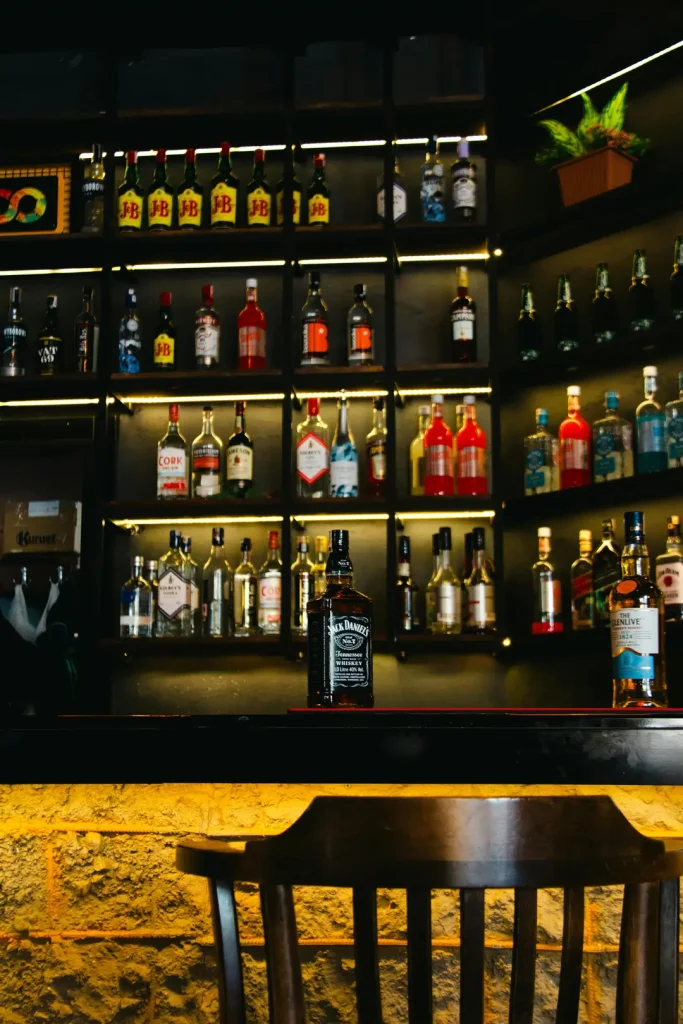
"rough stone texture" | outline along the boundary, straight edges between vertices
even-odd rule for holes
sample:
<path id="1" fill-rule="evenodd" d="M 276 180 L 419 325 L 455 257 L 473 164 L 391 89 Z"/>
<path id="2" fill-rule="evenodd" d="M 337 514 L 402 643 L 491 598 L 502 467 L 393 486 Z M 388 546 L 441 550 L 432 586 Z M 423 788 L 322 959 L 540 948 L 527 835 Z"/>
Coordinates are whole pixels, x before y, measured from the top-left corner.
<path id="1" fill-rule="evenodd" d="M 652 835 L 683 834 L 683 788 L 665 787 L 432 786 L 268 785 L 209 784 L 129 786 L 0 786 L 0 1024 L 59 1022 L 71 1024 L 214 1024 L 217 1020 L 216 973 L 206 888 L 203 880 L 181 875 L 173 867 L 176 841 L 190 835 L 238 836 L 278 833 L 300 815 L 314 795 L 532 795 L 609 793 L 636 826 Z M 355 1024 L 350 892 L 342 890 L 298 889 L 295 896 L 310 1024 Z M 581 1024 L 601 1024 L 613 1019 L 621 891 L 597 888 L 588 892 Z M 406 1017 L 406 910 L 403 892 L 383 889 L 378 894 L 381 980 L 386 1024 L 404 1024 Z M 457 1022 L 459 904 L 457 893 L 437 889 L 432 895 L 435 1022 Z M 488 1024 L 507 1021 L 513 913 L 513 893 L 504 890 L 487 893 L 486 986 Z M 552 889 L 539 895 L 535 1024 L 553 1021 L 557 991 L 562 920 L 562 892 Z M 258 890 L 246 883 L 238 889 L 240 923 L 245 942 L 245 977 L 250 1024 L 267 1021 L 267 1000 Z"/>

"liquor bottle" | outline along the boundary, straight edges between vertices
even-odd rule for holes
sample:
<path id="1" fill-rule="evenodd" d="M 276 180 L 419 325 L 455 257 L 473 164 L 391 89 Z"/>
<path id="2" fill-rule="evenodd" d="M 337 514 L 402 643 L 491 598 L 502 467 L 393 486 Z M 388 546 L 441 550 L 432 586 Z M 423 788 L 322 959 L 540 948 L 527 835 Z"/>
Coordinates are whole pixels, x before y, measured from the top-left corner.
<path id="1" fill-rule="evenodd" d="M 224 543 L 224 528 L 215 526 L 212 531 L 212 544 L 209 557 L 203 567 L 202 580 L 202 631 L 204 636 L 220 638 L 232 635 L 233 617 L 232 613 L 233 571 L 225 554 Z"/>
<path id="2" fill-rule="evenodd" d="M 683 320 L 683 235 L 678 235 L 675 241 L 673 271 L 670 277 L 670 296 L 671 312 L 673 320 L 678 322 Z"/>
<path id="3" fill-rule="evenodd" d="M 453 358 L 455 362 L 476 362 L 477 356 L 476 325 L 476 304 L 468 294 L 468 271 L 466 266 L 460 266 L 457 272 L 457 294 L 451 304 L 451 311 L 450 316 L 453 347 Z"/>
<path id="4" fill-rule="evenodd" d="M 20 287 L 15 286 L 10 289 L 10 297 L 8 315 L 2 331 L 2 366 L 0 370 L 1 376 L 24 376 L 26 366 L 27 332 L 21 311 L 21 305 L 22 291 Z"/>
<path id="5" fill-rule="evenodd" d="M 325 225 L 330 223 L 330 192 L 325 179 L 325 154 L 316 154 L 314 158 L 314 169 L 312 181 L 308 189 L 308 225 Z"/>
<path id="6" fill-rule="evenodd" d="M 222 481 L 222 465 L 223 443 L 214 431 L 214 414 L 212 406 L 204 406 L 202 413 L 202 429 L 199 435 L 193 440 L 191 449 L 192 461 L 192 496 L 198 498 L 208 498 L 220 496 Z"/>
<path id="7" fill-rule="evenodd" d="M 159 564 L 156 559 L 149 559 L 145 562 L 144 569 L 144 575 L 151 588 L 152 600 L 151 609 L 152 607 L 152 636 L 156 635 L 157 608 L 158 602 L 158 570 Z"/>
<path id="8" fill-rule="evenodd" d="M 560 445 L 559 459 L 560 469 L 560 490 L 591 484 L 590 452 L 591 440 L 591 431 L 589 425 L 580 413 L 580 400 L 581 390 L 578 385 L 571 385 L 567 388 L 568 404 L 568 415 L 561 423 L 558 434 Z"/>
<path id="9" fill-rule="evenodd" d="M 467 139 L 459 139 L 457 146 L 458 159 L 451 165 L 452 196 L 454 213 L 454 219 L 461 223 L 472 223 L 476 218 L 476 195 L 477 191 L 475 165 L 469 160 L 469 143 Z"/>
<path id="10" fill-rule="evenodd" d="M 309 398 L 307 402 L 307 418 L 297 426 L 296 459 L 297 487 L 297 498 L 323 498 L 328 495 L 329 487 L 330 461 L 329 436 L 327 424 L 321 419 L 319 412 L 319 398 Z"/>
<path id="11" fill-rule="evenodd" d="M 330 496 L 334 498 L 357 498 L 359 491 L 358 456 L 352 432 L 349 423 L 347 398 L 343 395 L 338 402 L 338 417 L 333 438 L 330 454 Z"/>
<path id="12" fill-rule="evenodd" d="M 553 443 L 554 438 L 548 429 L 548 413 L 546 409 L 539 408 L 535 410 L 536 420 L 536 431 L 524 439 L 525 455 L 525 466 L 524 481 L 525 495 L 529 496 L 535 494 L 548 493 L 554 490 L 554 469 L 555 449 Z"/>
<path id="13" fill-rule="evenodd" d="M 168 171 L 166 153 L 166 149 L 160 149 L 156 152 L 154 177 L 147 190 L 147 222 L 149 230 L 167 230 L 171 228 L 173 223 L 174 201 L 174 191 L 168 181 Z"/>
<path id="14" fill-rule="evenodd" d="M 304 535 L 297 540 L 297 557 L 291 567 L 292 597 L 292 609 L 291 614 L 292 632 L 297 635 L 306 635 L 308 631 L 308 604 L 314 597 L 314 588 L 313 565 L 308 557 L 309 543 L 308 535 Z"/>
<path id="15" fill-rule="evenodd" d="M 222 142 L 217 172 L 211 183 L 211 206 L 210 223 L 212 228 L 227 228 L 236 226 L 238 189 L 240 183 L 232 171 L 230 152 L 230 146 L 229 142 Z"/>
<path id="16" fill-rule="evenodd" d="M 667 452 L 665 415 L 656 399 L 658 370 L 656 366 L 646 366 L 643 370 L 645 400 L 636 408 L 636 422 L 638 449 L 637 458 L 637 473 L 659 472 L 667 468 L 668 457 Z"/>
<path id="17" fill-rule="evenodd" d="M 94 371 L 98 336 L 99 330 L 93 310 L 93 286 L 84 285 L 82 295 L 82 309 L 76 320 L 74 336 L 75 344 L 75 360 L 78 373 L 89 373 Z"/>
<path id="18" fill-rule="evenodd" d="M 419 632 L 420 628 L 418 606 L 418 587 L 411 576 L 410 551 L 410 539 L 406 536 L 400 536 L 398 547 L 398 559 L 397 578 L 395 588 L 396 616 L 397 630 L 398 634 L 413 634 Z"/>
<path id="19" fill-rule="evenodd" d="M 441 557 L 440 536 L 438 532 L 432 535 L 433 570 L 427 585 L 425 593 L 425 627 L 428 632 L 433 633 L 437 631 L 436 627 L 437 619 L 437 588 L 436 583 L 439 570 L 441 566 Z"/>
<path id="20" fill-rule="evenodd" d="M 191 635 L 201 635 L 201 614 L 200 599 L 201 577 L 198 564 L 192 557 L 191 550 L 191 537 L 183 536 L 181 540 L 181 548 L 186 564 L 186 570 L 189 582 L 191 618 Z"/>
<path id="21" fill-rule="evenodd" d="M 666 621 L 683 621 L 683 552 L 681 544 L 680 515 L 670 515 L 667 520 L 667 531 L 666 552 L 656 557 L 656 583 L 664 598 Z"/>
<path id="22" fill-rule="evenodd" d="M 421 169 L 421 178 L 420 197 L 422 208 L 422 218 L 424 222 L 445 222 L 446 218 L 445 205 L 443 166 L 438 157 L 438 145 L 436 136 L 432 136 L 429 141 L 425 161 Z"/>
<path id="23" fill-rule="evenodd" d="M 621 559 L 622 577 L 612 590 L 610 597 L 610 629 L 613 671 L 613 708 L 651 708 L 668 707 L 665 652 L 665 612 L 664 599 L 659 589 L 650 579 L 650 561 L 644 533 L 644 517 L 642 512 L 626 512 L 624 516 L 625 544 Z"/>
<path id="24" fill-rule="evenodd" d="M 247 204 L 247 226 L 267 226 L 271 225 L 273 198 L 273 191 L 265 176 L 265 155 L 263 149 L 256 149 L 254 157 L 254 165 L 252 179 L 247 188 L 246 198 Z"/>
<path id="25" fill-rule="evenodd" d="M 529 284 L 523 284 L 522 289 L 519 315 L 517 323 L 517 346 L 522 361 L 536 361 L 540 359 L 542 354 L 542 341 L 539 322 L 536 315 L 531 287 Z"/>
<path id="26" fill-rule="evenodd" d="M 411 495 L 418 496 L 424 495 L 425 459 L 425 452 L 424 439 L 430 415 L 430 407 L 426 405 L 419 405 L 418 410 L 418 424 L 417 433 L 411 442 L 409 448 Z"/>
<path id="27" fill-rule="evenodd" d="M 48 295 L 46 302 L 46 310 L 44 323 L 38 338 L 36 365 L 36 373 L 41 376 L 52 376 L 64 371 L 64 343 L 58 320 L 58 299 L 56 295 Z"/>
<path id="28" fill-rule="evenodd" d="M 330 551 L 327 562 L 326 575 L 328 585 L 324 595 L 309 602 L 308 611 L 309 645 L 308 678 L 308 707 L 372 707 L 374 702 L 373 691 L 372 634 L 372 599 L 353 588 L 353 568 L 349 555 L 349 531 L 335 529 L 330 532 Z"/>
<path id="29" fill-rule="evenodd" d="M 152 637 L 152 590 L 150 585 L 143 575 L 144 557 L 137 555 L 133 557 L 131 577 L 122 585 L 120 596 L 120 637 L 127 638 Z"/>
<path id="30" fill-rule="evenodd" d="M 451 635 L 462 633 L 462 585 L 450 563 L 452 542 L 450 527 L 441 527 L 439 531 L 440 565 L 435 581 L 436 611 L 436 618 L 433 632 Z"/>
<path id="31" fill-rule="evenodd" d="M 203 285 L 202 290 L 202 306 L 196 311 L 194 336 L 195 342 L 195 362 L 199 369 L 218 368 L 220 359 L 220 317 L 214 306 L 214 296 L 213 285 Z"/>
<path id="32" fill-rule="evenodd" d="M 240 545 L 241 561 L 234 573 L 234 636 L 247 636 L 254 635 L 257 631 L 257 603 L 258 581 L 255 568 L 251 561 L 250 556 L 252 547 L 250 538 L 243 538 Z"/>
<path id="33" fill-rule="evenodd" d="M 120 231 L 127 230 L 140 230 L 142 226 L 143 204 L 143 191 L 140 185 L 137 164 L 137 153 L 129 150 L 126 155 L 126 167 L 122 184 L 118 187 L 118 227 Z"/>
<path id="34" fill-rule="evenodd" d="M 137 311 L 137 301 L 136 292 L 132 287 L 126 291 L 125 308 L 119 323 L 118 341 L 119 359 L 119 364 L 118 368 L 120 373 L 139 373 L 141 369 L 141 356 L 142 346 L 140 317 Z"/>
<path id="35" fill-rule="evenodd" d="M 630 327 L 632 331 L 641 331 L 651 329 L 655 323 L 654 292 L 650 286 L 647 271 L 645 249 L 635 249 L 633 256 L 633 264 L 632 281 L 629 292 Z"/>
<path id="36" fill-rule="evenodd" d="M 166 499 L 180 499 L 187 498 L 189 494 L 189 454 L 188 445 L 179 428 L 179 405 L 173 402 L 169 407 L 169 422 L 167 432 L 157 445 L 157 498 Z"/>
<path id="37" fill-rule="evenodd" d="M 300 225 L 302 194 L 302 187 L 294 172 L 292 179 L 292 224 L 296 226 Z M 279 227 L 284 224 L 284 202 L 285 182 L 283 176 L 276 186 L 276 222 Z"/>
<path id="38" fill-rule="evenodd" d="M 187 562 L 181 550 L 181 531 L 171 530 L 169 551 L 159 560 L 158 598 L 155 636 L 159 637 L 192 636 L 191 587 Z"/>
<path id="39" fill-rule="evenodd" d="M 669 402 L 665 406 L 666 437 L 668 468 L 676 468 L 683 465 L 683 372 L 679 372 L 678 376 L 679 390 L 679 397 Z"/>
<path id="40" fill-rule="evenodd" d="M 228 440 L 226 450 L 226 493 L 233 498 L 245 498 L 253 483 L 253 442 L 250 436 L 246 431 L 245 414 L 246 401 L 236 401 L 235 406 L 235 424 L 233 432 Z"/>
<path id="41" fill-rule="evenodd" d="M 302 309 L 301 319 L 302 333 L 302 348 L 301 365 L 329 365 L 328 318 L 328 308 L 320 293 L 320 274 L 314 271 L 309 274 L 309 287 L 306 301 Z"/>
<path id="42" fill-rule="evenodd" d="M 275 634 L 280 632 L 281 617 L 282 562 L 280 557 L 279 532 L 274 530 L 269 532 L 268 551 L 268 556 L 258 572 L 258 629 L 265 634 Z"/>
<path id="43" fill-rule="evenodd" d="M 312 568 L 313 584 L 313 594 L 314 598 L 318 598 L 324 594 L 327 587 L 326 571 L 326 567 L 328 552 L 328 538 L 325 534 L 315 537 L 315 552 L 316 558 Z"/>
<path id="44" fill-rule="evenodd" d="M 596 626 L 609 626 L 610 617 L 609 612 L 609 597 L 614 585 L 621 579 L 621 567 L 620 550 L 615 543 L 614 536 L 615 524 L 612 518 L 602 520 L 601 530 L 602 534 L 602 541 L 592 557 L 592 586 L 594 597 L 594 620 Z"/>
<path id="45" fill-rule="evenodd" d="M 105 174 L 102 145 L 97 143 L 93 145 L 91 162 L 85 169 L 81 192 L 84 206 L 82 231 L 90 233 L 102 233 L 104 224 L 104 208 Z"/>
<path id="46" fill-rule="evenodd" d="M 264 370 L 266 366 L 266 318 L 264 313 L 258 305 L 258 280 L 250 277 L 246 282 L 246 303 L 238 316 L 238 344 L 239 348 L 238 363 L 238 370 Z"/>
<path id="47" fill-rule="evenodd" d="M 373 420 L 372 427 L 366 437 L 367 476 L 370 496 L 377 498 L 384 498 L 386 487 L 387 463 L 387 429 L 385 421 L 385 402 L 383 396 L 373 399 Z"/>
<path id="48" fill-rule="evenodd" d="M 464 583 L 471 574 L 473 566 L 473 534 L 471 531 L 464 534 L 464 557 L 462 570 L 460 576 Z"/>
<path id="49" fill-rule="evenodd" d="M 592 329 L 593 341 L 598 345 L 608 344 L 616 340 L 618 333 L 618 320 L 616 306 L 609 284 L 608 265 L 603 262 L 597 265 L 596 272 L 596 284 L 595 295 L 592 301 Z"/>
<path id="50" fill-rule="evenodd" d="M 553 566 L 549 559 L 551 552 L 551 529 L 547 527 L 538 527 L 538 545 L 539 557 L 532 567 L 533 601 L 531 631 L 533 635 L 549 633 L 563 632 L 561 582 L 557 576 Z"/>
<path id="51" fill-rule="evenodd" d="M 579 557 L 572 563 L 570 571 L 571 577 L 571 595 L 572 629 L 576 630 L 594 628 L 594 604 L 592 555 L 593 551 L 592 532 L 584 529 L 579 531 Z"/>
<path id="52" fill-rule="evenodd" d="M 435 394 L 431 396 L 431 420 L 425 431 L 423 444 L 425 465 L 424 482 L 424 494 L 428 496 L 452 496 L 454 492 L 453 435 L 443 417 L 443 395 Z"/>
<path id="53" fill-rule="evenodd" d="M 394 149 L 393 194 L 393 218 L 395 223 L 401 220 L 407 213 L 407 195 L 405 186 L 400 169 L 397 155 Z M 377 211 L 379 219 L 383 221 L 385 213 L 385 198 L 384 177 L 382 173 L 379 179 L 377 193 Z"/>
<path id="54" fill-rule="evenodd" d="M 160 294 L 160 310 L 153 350 L 154 354 L 153 359 L 155 370 L 162 371 L 173 370 L 175 366 L 175 349 L 176 333 L 171 306 L 172 300 L 172 292 L 165 291 Z"/>
<path id="55" fill-rule="evenodd" d="M 203 201 L 204 190 L 197 178 L 195 149 L 186 149 L 183 182 L 178 186 L 176 196 L 178 223 L 179 229 L 196 229 L 202 227 Z"/>
<path id="56" fill-rule="evenodd" d="M 465 422 L 456 435 L 455 440 L 457 455 L 457 469 L 456 490 L 458 495 L 482 495 L 488 493 L 488 484 L 486 460 L 486 436 L 476 419 L 476 397 L 467 394 L 464 398 L 465 410 Z"/>
<path id="57" fill-rule="evenodd" d="M 354 289 L 354 301 L 348 313 L 347 318 L 348 361 L 350 366 L 365 364 L 372 364 L 374 360 L 374 345 L 373 312 L 366 300 L 366 284 L 355 284 Z"/>
<path id="58" fill-rule="evenodd" d="M 472 531 L 472 570 L 464 580 L 467 605 L 465 632 L 481 634 L 494 632 L 496 628 L 495 595 L 494 579 L 486 563 L 485 542 L 485 528 L 475 527 Z"/>
<path id="59" fill-rule="evenodd" d="M 601 482 L 633 476 L 634 470 L 633 443 L 633 428 L 630 422 L 618 415 L 619 403 L 618 392 L 610 391 L 605 393 L 605 417 L 594 421 L 592 430 L 593 434 L 593 465 L 595 482 Z"/>
<path id="60" fill-rule="evenodd" d="M 558 285 L 558 297 L 553 319 L 555 347 L 558 352 L 566 354 L 576 351 L 579 346 L 578 315 L 571 295 L 570 283 L 568 275 L 560 275 Z"/>

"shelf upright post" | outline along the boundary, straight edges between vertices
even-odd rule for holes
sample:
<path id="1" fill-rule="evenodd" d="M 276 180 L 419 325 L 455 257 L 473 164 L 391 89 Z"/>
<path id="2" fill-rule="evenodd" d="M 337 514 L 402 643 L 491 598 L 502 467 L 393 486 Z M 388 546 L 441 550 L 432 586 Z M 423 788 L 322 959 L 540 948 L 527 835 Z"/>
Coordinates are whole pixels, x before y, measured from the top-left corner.
<path id="1" fill-rule="evenodd" d="M 294 648 L 291 627 L 291 537 L 295 482 L 292 455 L 292 412 L 293 374 L 295 355 L 295 337 L 293 311 L 293 289 L 295 246 L 295 231 L 292 206 L 294 173 L 293 168 L 295 83 L 295 53 L 292 48 L 283 47 L 284 134 L 285 138 L 283 177 L 284 181 L 282 242 L 285 262 L 282 281 L 282 334 L 284 341 L 282 357 L 283 386 L 281 453 L 282 509 L 282 556 L 281 637 L 286 657 L 294 657 Z"/>

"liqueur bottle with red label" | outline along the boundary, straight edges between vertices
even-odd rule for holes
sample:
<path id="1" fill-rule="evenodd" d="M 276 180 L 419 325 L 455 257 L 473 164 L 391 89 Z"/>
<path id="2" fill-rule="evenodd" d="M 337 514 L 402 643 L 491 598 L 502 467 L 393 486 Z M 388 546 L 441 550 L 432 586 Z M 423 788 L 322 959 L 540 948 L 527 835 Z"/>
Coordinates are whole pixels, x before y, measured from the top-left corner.
<path id="1" fill-rule="evenodd" d="M 330 192 L 325 179 L 325 154 L 317 154 L 314 158 L 314 171 L 312 180 L 308 190 L 308 224 L 312 226 L 330 224 Z"/>
<path id="2" fill-rule="evenodd" d="M 265 634 L 279 634 L 281 626 L 282 564 L 280 553 L 279 532 L 275 530 L 269 532 L 268 553 L 266 560 L 258 571 L 258 629 Z"/>
<path id="3" fill-rule="evenodd" d="M 386 489 L 387 461 L 387 428 L 385 422 L 385 407 L 384 398 L 379 397 L 373 400 L 373 425 L 366 438 L 367 472 L 370 496 L 378 498 L 384 497 Z"/>
<path id="4" fill-rule="evenodd" d="M 155 370 L 164 371 L 174 370 L 175 365 L 175 347 L 176 333 L 171 306 L 172 300 L 172 294 L 168 291 L 161 292 L 159 319 L 154 341 L 153 360 Z"/>
<path id="5" fill-rule="evenodd" d="M 269 226 L 272 220 L 273 190 L 265 176 L 265 155 L 263 149 L 257 149 L 255 153 L 253 175 L 247 189 L 247 222 L 249 226 Z"/>
<path id="6" fill-rule="evenodd" d="M 229 142 L 222 142 L 217 172 L 211 183 L 211 199 L 210 222 L 212 228 L 229 228 L 236 226 L 237 205 L 239 182 L 237 178 L 233 173 L 231 165 L 230 146 Z"/>
<path id="7" fill-rule="evenodd" d="M 143 191 L 140 184 L 137 166 L 137 153 L 129 150 L 126 155 L 126 166 L 123 183 L 118 187 L 118 201 L 117 205 L 119 230 L 140 230 L 142 226 L 143 202 Z"/>
<path id="8" fill-rule="evenodd" d="M 186 152 L 183 182 L 178 186 L 176 199 L 177 205 L 178 227 L 182 229 L 196 229 L 202 226 L 203 201 L 203 188 L 197 180 L 195 149 L 188 149 Z"/>
<path id="9" fill-rule="evenodd" d="M 300 224 L 301 216 L 302 186 L 294 174 L 292 181 L 292 222 L 295 226 Z M 276 222 L 279 227 L 284 224 L 284 194 L 285 186 L 284 177 L 277 183 L 276 190 Z"/>
<path id="10" fill-rule="evenodd" d="M 203 406 L 203 416 L 202 431 L 194 440 L 192 444 L 192 496 L 200 498 L 216 497 L 220 495 L 222 482 L 222 462 L 223 444 L 220 438 L 214 433 L 214 414 L 211 406 Z"/>
<path id="11" fill-rule="evenodd" d="M 156 154 L 155 172 L 147 193 L 147 222 L 149 230 L 169 230 L 173 224 L 174 192 L 168 181 L 168 173 L 166 153 L 165 149 L 159 149 Z"/>
<path id="12" fill-rule="evenodd" d="M 228 441 L 226 451 L 226 492 L 230 497 L 239 498 L 245 498 L 253 482 L 253 442 L 250 436 L 246 431 L 245 418 L 245 412 L 246 402 L 238 400 L 235 404 L 235 423 L 234 430 Z"/>
<path id="13" fill-rule="evenodd" d="M 457 475 L 456 490 L 458 495 L 485 495 L 488 491 L 488 483 L 486 459 L 487 441 L 485 431 L 477 424 L 476 413 L 476 401 L 474 395 L 466 395 L 463 400 L 464 404 L 464 422 L 456 436 L 456 449 Z"/>
<path id="14" fill-rule="evenodd" d="M 468 293 L 468 274 L 467 267 L 458 267 L 457 276 L 457 294 L 451 305 L 451 323 L 453 347 L 453 357 L 455 362 L 476 362 L 477 356 L 476 333 L 476 305 Z"/>
<path id="15" fill-rule="evenodd" d="M 424 467 L 424 494 L 428 496 L 453 496 L 454 489 L 453 433 L 443 419 L 443 395 L 436 394 L 431 397 L 431 420 L 424 434 L 423 445 L 425 466 Z"/>
<path id="16" fill-rule="evenodd" d="M 571 565 L 571 592 L 572 626 L 573 630 L 584 629 L 591 629 L 594 625 L 594 611 L 595 605 L 593 587 L 593 565 L 592 556 L 593 552 L 592 531 L 583 529 L 579 531 L 579 556 Z"/>
<path id="17" fill-rule="evenodd" d="M 301 365 L 329 365 L 328 316 L 328 308 L 321 294 L 320 283 L 320 274 L 314 271 L 309 274 L 309 287 L 306 301 L 302 309 L 301 319 L 302 333 L 302 348 Z"/>
<path id="18" fill-rule="evenodd" d="M 246 305 L 240 312 L 238 316 L 238 341 L 239 345 L 238 370 L 264 370 L 266 366 L 266 318 L 264 313 L 258 305 L 258 281 L 254 278 L 249 278 L 246 283 Z"/>
<path id="19" fill-rule="evenodd" d="M 532 567 L 533 593 L 533 601 L 531 631 L 533 635 L 563 632 L 561 582 L 550 560 L 551 548 L 551 529 L 547 527 L 538 527 L 538 543 L 539 557 Z"/>
<path id="20" fill-rule="evenodd" d="M 576 385 L 571 385 L 567 388 L 568 404 L 568 416 L 560 425 L 558 435 L 560 447 L 560 489 L 585 486 L 591 483 L 591 430 L 589 425 L 580 413 L 580 402 L 581 388 Z"/>
<path id="21" fill-rule="evenodd" d="M 179 405 L 174 403 L 169 406 L 169 422 L 167 432 L 157 445 L 157 499 L 180 499 L 187 498 L 189 494 L 189 454 L 188 445 L 179 428 Z"/>
<path id="22" fill-rule="evenodd" d="M 307 418 L 297 426 L 296 460 L 297 498 L 323 498 L 328 496 L 330 480 L 330 454 L 328 425 L 320 418 L 319 398 L 309 398 L 307 405 Z"/>
<path id="23" fill-rule="evenodd" d="M 374 351 L 373 312 L 366 300 L 366 284 L 355 284 L 354 289 L 354 302 L 347 317 L 348 353 L 349 365 L 373 364 L 374 360 Z"/>
<path id="24" fill-rule="evenodd" d="M 203 285 L 202 290 L 202 305 L 195 314 L 195 361 L 198 369 L 217 369 L 220 359 L 220 317 L 214 306 L 214 294 L 212 285 Z"/>

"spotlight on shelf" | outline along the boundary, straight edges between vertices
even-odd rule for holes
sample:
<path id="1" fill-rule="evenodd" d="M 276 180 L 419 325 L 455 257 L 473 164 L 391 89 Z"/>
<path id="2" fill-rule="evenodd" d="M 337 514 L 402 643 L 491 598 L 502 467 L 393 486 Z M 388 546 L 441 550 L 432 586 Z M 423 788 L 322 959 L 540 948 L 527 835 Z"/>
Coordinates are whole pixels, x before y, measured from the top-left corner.
<path id="1" fill-rule="evenodd" d="M 280 523 L 284 520 L 282 516 L 208 516 L 204 517 L 152 518 L 114 519 L 110 520 L 114 525 L 123 529 L 133 529 L 138 526 L 181 525 L 249 524 L 262 523 Z"/>
<path id="2" fill-rule="evenodd" d="M 285 265 L 285 260 L 271 260 L 269 261 L 222 261 L 200 262 L 173 263 L 129 264 L 125 269 L 132 271 L 158 271 L 204 269 L 223 269 L 280 267 Z M 120 270 L 120 267 L 113 267 L 112 270 Z"/>
<path id="3" fill-rule="evenodd" d="M 98 405 L 99 398 L 68 398 L 66 399 L 36 399 L 0 401 L 0 407 L 44 407 L 79 406 Z"/>
<path id="4" fill-rule="evenodd" d="M 446 511 L 424 512 L 397 512 L 396 515 L 398 519 L 406 521 L 411 520 L 434 520 L 457 519 L 473 519 L 480 518 L 493 519 L 495 515 L 495 510 L 474 510 L 472 511 Z"/>
<path id="5" fill-rule="evenodd" d="M 311 514 L 293 515 L 293 520 L 299 523 L 304 524 L 308 522 L 319 522 L 332 520 L 341 522 L 342 521 L 350 522 L 355 521 L 385 521 L 389 519 L 388 513 L 345 514 L 341 511 L 335 511 L 325 514 Z"/>
<path id="6" fill-rule="evenodd" d="M 168 395 L 123 395 L 117 396 L 122 403 L 149 405 L 174 403 L 178 404 L 185 403 L 198 403 L 207 404 L 226 403 L 238 401 L 250 402 L 257 401 L 282 401 L 285 397 L 285 393 L 259 393 L 255 394 L 230 394 L 212 395 L 208 394 L 180 396 Z"/>
<path id="7" fill-rule="evenodd" d="M 399 263 L 438 262 L 450 262 L 454 261 L 461 262 L 484 261 L 490 258 L 489 252 L 472 252 L 468 253 L 456 253 L 409 255 L 398 255 Z"/>
<path id="8" fill-rule="evenodd" d="M 94 273 L 98 273 L 102 271 L 103 267 L 79 267 L 75 268 L 55 268 L 33 269 L 0 270 L 0 276 L 31 276 L 54 275 L 64 275 Z"/>
<path id="9" fill-rule="evenodd" d="M 493 255 L 497 257 L 498 257 L 502 256 L 503 252 L 504 251 L 500 248 L 495 248 L 493 251 Z"/>
<path id="10" fill-rule="evenodd" d="M 505 637 L 502 641 L 502 646 L 505 647 L 510 647 L 512 643 L 512 641 L 510 637 Z"/>
<path id="11" fill-rule="evenodd" d="M 490 386 L 468 387 L 448 387 L 446 388 L 436 385 L 430 388 L 405 389 L 401 387 L 398 388 L 398 394 L 402 397 L 408 397 L 429 396 L 435 393 L 446 395 L 456 395 L 475 394 L 487 395 L 492 393 L 492 389 Z"/>

